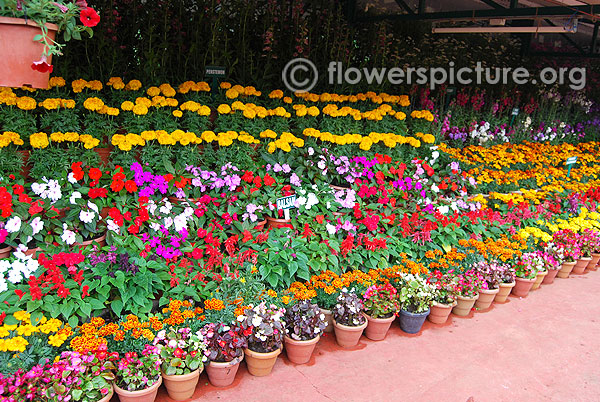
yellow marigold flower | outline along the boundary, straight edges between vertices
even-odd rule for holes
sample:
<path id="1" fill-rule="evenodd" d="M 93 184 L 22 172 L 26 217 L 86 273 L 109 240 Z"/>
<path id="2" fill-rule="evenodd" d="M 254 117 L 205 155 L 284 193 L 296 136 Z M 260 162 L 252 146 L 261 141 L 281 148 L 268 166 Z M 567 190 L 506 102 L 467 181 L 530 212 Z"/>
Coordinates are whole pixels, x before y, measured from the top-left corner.
<path id="1" fill-rule="evenodd" d="M 65 79 L 61 77 L 51 77 L 49 80 L 49 88 L 60 87 L 64 87 L 66 84 Z"/>
<path id="2" fill-rule="evenodd" d="M 95 91 L 99 91 L 102 90 L 103 86 L 102 82 L 101 82 L 98 80 L 92 80 L 94 81 L 89 81 L 87 85 L 88 88 Z"/>
<path id="3" fill-rule="evenodd" d="M 134 107 L 135 106 L 133 102 L 129 101 L 124 101 L 121 105 L 121 109 L 125 111 L 132 111 Z"/>
<path id="4" fill-rule="evenodd" d="M 104 105 L 105 107 L 104 102 L 100 99 L 96 97 L 90 97 L 92 98 L 87 98 L 84 102 L 83 106 L 88 110 L 93 111 L 99 111 Z"/>
<path id="5" fill-rule="evenodd" d="M 231 108 L 229 105 L 225 104 L 220 104 L 217 109 L 218 113 L 221 114 L 228 114 L 231 112 Z"/>
<path id="6" fill-rule="evenodd" d="M 238 91 L 232 88 L 231 88 L 226 91 L 225 96 L 229 99 L 234 99 L 238 97 L 239 95 Z"/>
<path id="7" fill-rule="evenodd" d="M 133 108 L 132 110 L 134 114 L 139 115 L 146 115 L 148 112 L 148 107 L 142 104 L 136 104 Z"/>
<path id="8" fill-rule="evenodd" d="M 231 83 L 227 82 L 221 82 L 220 84 L 220 88 L 223 89 L 228 89 L 232 87 Z"/>
<path id="9" fill-rule="evenodd" d="M 19 109 L 24 110 L 32 110 L 36 108 L 37 104 L 37 103 L 33 98 L 24 96 L 25 97 L 21 97 L 17 98 L 16 104 Z"/>
<path id="10" fill-rule="evenodd" d="M 147 95 L 151 97 L 158 96 L 161 92 L 161 91 L 158 87 L 152 86 L 147 90 Z"/>
<path id="11" fill-rule="evenodd" d="M 172 112 L 173 116 L 174 116 L 178 118 L 181 118 L 183 114 L 181 110 L 175 110 Z"/>
<path id="12" fill-rule="evenodd" d="M 49 140 L 47 134 L 45 133 L 40 132 L 38 133 L 32 134 L 30 137 L 30 143 L 32 147 L 38 149 L 42 149 L 46 148 L 49 144 Z"/>
<path id="13" fill-rule="evenodd" d="M 125 89 L 131 91 L 135 91 L 139 90 L 142 86 L 141 82 L 138 80 L 133 79 L 135 80 L 130 80 L 125 87 Z"/>

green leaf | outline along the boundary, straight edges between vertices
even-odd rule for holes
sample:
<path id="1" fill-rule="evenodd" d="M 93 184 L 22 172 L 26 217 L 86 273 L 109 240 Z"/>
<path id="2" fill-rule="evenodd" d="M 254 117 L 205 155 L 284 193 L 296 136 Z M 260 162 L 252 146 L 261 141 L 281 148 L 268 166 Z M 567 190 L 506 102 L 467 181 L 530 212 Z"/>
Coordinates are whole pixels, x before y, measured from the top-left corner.
<path id="1" fill-rule="evenodd" d="M 111 303 L 111 308 L 114 313 L 118 316 L 120 316 L 122 312 L 123 308 L 123 303 L 122 301 L 117 299 L 118 300 L 113 300 Z"/>

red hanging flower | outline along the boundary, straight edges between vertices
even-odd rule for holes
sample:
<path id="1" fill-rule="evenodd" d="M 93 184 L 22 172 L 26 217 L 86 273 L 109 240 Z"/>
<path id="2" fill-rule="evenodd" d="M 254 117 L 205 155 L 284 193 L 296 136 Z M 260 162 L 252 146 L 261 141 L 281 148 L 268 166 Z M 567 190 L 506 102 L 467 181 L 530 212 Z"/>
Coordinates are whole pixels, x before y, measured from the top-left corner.
<path id="1" fill-rule="evenodd" d="M 44 73 L 52 73 L 53 70 L 53 66 L 47 62 L 47 56 L 43 55 L 41 59 L 38 61 L 34 61 L 31 66 L 32 69 L 39 72 Z"/>
<path id="2" fill-rule="evenodd" d="M 95 10 L 89 7 L 82 9 L 80 15 L 80 19 L 83 25 L 87 27 L 94 27 L 99 23 L 100 19 L 100 17 Z"/>

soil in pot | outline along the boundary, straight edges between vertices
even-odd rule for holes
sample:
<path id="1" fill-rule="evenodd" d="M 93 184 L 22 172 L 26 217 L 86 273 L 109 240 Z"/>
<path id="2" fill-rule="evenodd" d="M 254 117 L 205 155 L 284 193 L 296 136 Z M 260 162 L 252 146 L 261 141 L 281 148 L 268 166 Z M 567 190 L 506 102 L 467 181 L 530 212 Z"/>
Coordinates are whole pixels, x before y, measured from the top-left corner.
<path id="1" fill-rule="evenodd" d="M 365 336 L 370 339 L 374 341 L 379 341 L 385 339 L 387 333 L 392 323 L 396 318 L 394 314 L 392 314 L 386 318 L 374 318 L 366 314 L 365 315 L 368 321 L 368 324 L 364 332 Z"/>
<path id="2" fill-rule="evenodd" d="M 277 349 L 274 351 L 265 353 L 257 352 L 251 350 L 247 348 L 244 350 L 247 367 L 251 375 L 257 376 L 265 376 L 270 374 L 279 354 L 281 353 L 281 349 Z"/>
<path id="3" fill-rule="evenodd" d="M 421 329 L 424 322 L 426 318 L 430 312 L 429 308 L 427 311 L 420 313 L 412 313 L 404 310 L 400 310 L 399 314 L 399 318 L 400 326 L 403 331 L 407 333 L 412 334 L 418 333 Z"/>
<path id="4" fill-rule="evenodd" d="M 190 373 L 179 375 L 170 375 L 162 374 L 164 383 L 170 398 L 177 401 L 181 401 L 189 399 L 194 394 L 199 378 L 201 370 L 198 369 Z"/>
<path id="5" fill-rule="evenodd" d="M 368 326 L 368 322 L 366 319 L 363 325 L 352 327 L 354 326 L 347 326 L 336 322 L 335 319 L 332 319 L 333 326 L 335 331 L 336 341 L 338 345 L 344 348 L 351 348 L 357 345 L 364 330 Z"/>
<path id="6" fill-rule="evenodd" d="M 478 293 L 475 297 L 464 297 L 459 295 L 457 298 L 457 305 L 453 308 L 452 313 L 459 316 L 468 316 L 476 301 L 479 297 Z"/>
<path id="7" fill-rule="evenodd" d="M 238 357 L 230 362 L 210 362 L 206 367 L 206 371 L 210 382 L 213 386 L 220 387 L 225 387 L 231 385 L 235 379 L 235 377 L 239 368 L 240 364 L 244 357 L 243 353 L 242 356 Z"/>
<path id="8" fill-rule="evenodd" d="M 535 278 L 531 279 L 519 278 L 518 276 L 515 280 L 516 283 L 512 290 L 512 294 L 518 297 L 522 297 L 523 298 L 528 296 L 530 290 L 534 283 L 536 279 Z"/>
<path id="9" fill-rule="evenodd" d="M 426 317 L 429 321 L 435 324 L 444 324 L 446 323 L 451 312 L 453 308 L 458 304 L 455 300 L 452 304 L 446 304 L 434 302 L 430 308 L 430 314 Z"/>
<path id="10" fill-rule="evenodd" d="M 489 308 L 500 290 L 500 287 L 495 289 L 479 289 L 479 297 L 475 303 L 475 307 L 480 310 L 485 310 Z"/>
<path id="11" fill-rule="evenodd" d="M 292 339 L 287 336 L 284 337 L 285 347 L 286 353 L 288 358 L 292 363 L 299 364 L 304 364 L 308 363 L 311 357 L 316 345 L 320 339 L 320 336 L 309 340 L 301 341 Z"/>
<path id="12" fill-rule="evenodd" d="M 278 219 L 267 216 L 266 219 L 268 228 L 273 228 L 292 227 L 291 223 L 291 219 Z"/>

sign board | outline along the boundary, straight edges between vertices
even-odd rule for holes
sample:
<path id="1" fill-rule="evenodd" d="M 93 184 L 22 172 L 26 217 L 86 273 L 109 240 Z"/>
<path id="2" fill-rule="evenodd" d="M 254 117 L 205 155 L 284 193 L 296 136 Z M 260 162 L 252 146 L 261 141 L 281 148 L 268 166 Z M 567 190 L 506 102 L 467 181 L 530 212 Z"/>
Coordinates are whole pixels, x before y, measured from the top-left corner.
<path id="1" fill-rule="evenodd" d="M 578 158 L 577 156 L 572 156 L 574 157 L 569 157 L 566 162 L 565 164 L 568 165 L 574 164 L 576 163 Z"/>
<path id="2" fill-rule="evenodd" d="M 226 68 L 221 66 L 205 66 L 205 77 L 214 78 L 225 78 L 226 74 Z"/>
<path id="3" fill-rule="evenodd" d="M 519 108 L 513 108 L 512 112 L 512 116 L 517 116 L 519 113 Z"/>
<path id="4" fill-rule="evenodd" d="M 447 94 L 450 95 L 455 95 L 456 93 L 456 87 L 448 87 L 447 90 Z"/>
<path id="5" fill-rule="evenodd" d="M 290 195 L 292 196 L 283 197 L 276 200 L 276 206 L 278 210 L 280 209 L 284 210 L 285 219 L 290 219 L 289 210 L 290 209 L 295 207 L 294 205 L 296 200 L 296 196 L 294 195 Z"/>

